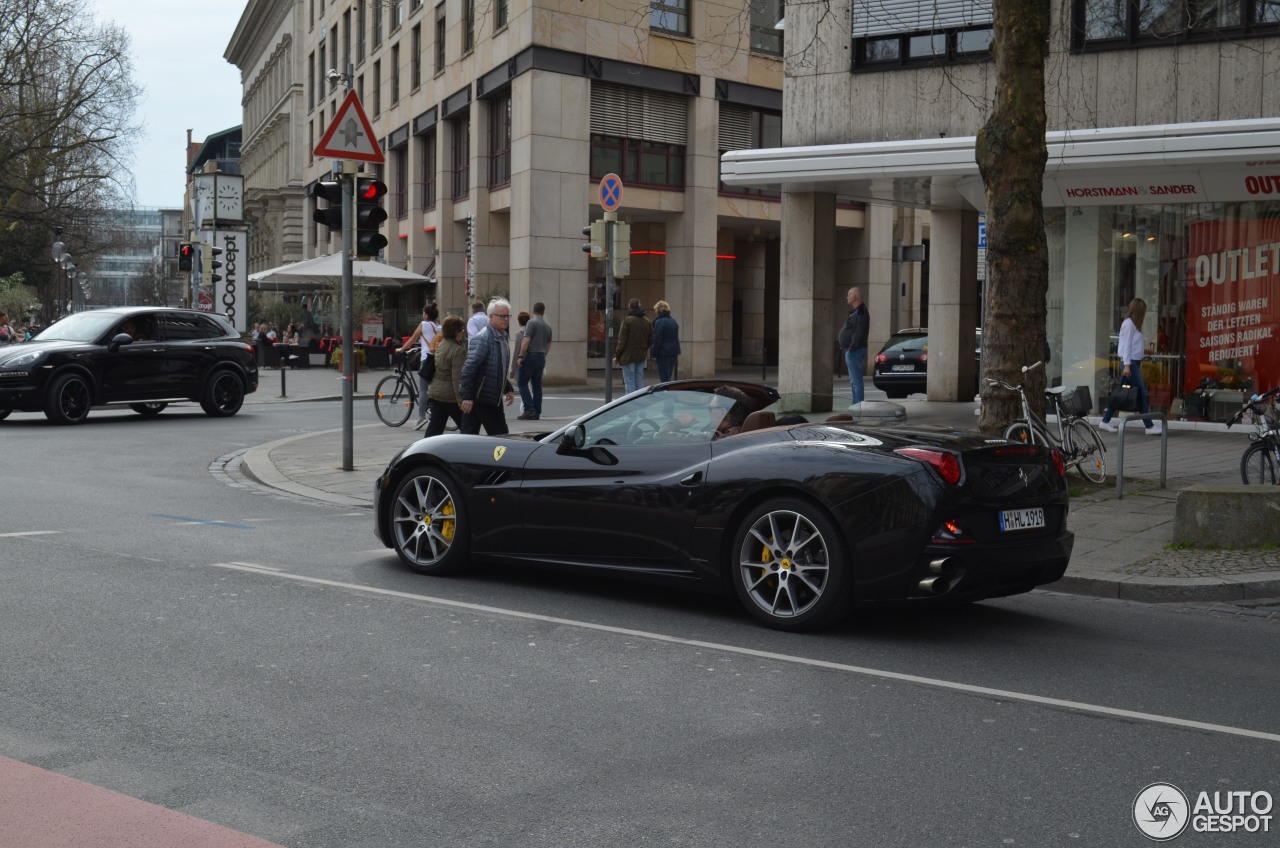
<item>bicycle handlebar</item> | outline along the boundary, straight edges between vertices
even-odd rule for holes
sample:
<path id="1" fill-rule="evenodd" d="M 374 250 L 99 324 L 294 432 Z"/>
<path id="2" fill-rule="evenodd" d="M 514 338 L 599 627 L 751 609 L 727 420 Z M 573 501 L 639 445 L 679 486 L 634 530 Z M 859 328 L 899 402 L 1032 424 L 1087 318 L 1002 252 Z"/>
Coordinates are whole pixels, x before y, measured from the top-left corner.
<path id="1" fill-rule="evenodd" d="M 1043 361 L 1038 361 L 1030 365 L 1024 366 L 1020 369 L 1024 374 L 1038 367 L 1043 367 Z"/>
<path id="2" fill-rule="evenodd" d="M 1280 385 L 1261 395 L 1255 395 L 1246 400 L 1241 407 L 1226 423 L 1227 429 L 1241 422 L 1246 413 L 1252 411 L 1263 415 L 1261 407 L 1265 405 L 1274 397 L 1280 394 Z"/>

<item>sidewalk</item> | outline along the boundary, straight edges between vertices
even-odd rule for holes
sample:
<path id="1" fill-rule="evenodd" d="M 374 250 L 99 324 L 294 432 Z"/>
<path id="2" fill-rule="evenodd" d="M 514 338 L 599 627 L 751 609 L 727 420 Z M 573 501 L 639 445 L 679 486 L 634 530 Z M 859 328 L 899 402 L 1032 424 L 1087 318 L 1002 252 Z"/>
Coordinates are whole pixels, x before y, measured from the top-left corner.
<path id="1" fill-rule="evenodd" d="M 1071 474 L 1072 505 L 1069 523 L 1076 536 L 1071 564 L 1064 579 L 1047 588 L 1057 591 L 1141 601 L 1230 601 L 1280 597 L 1280 550 L 1204 550 L 1171 548 L 1178 490 L 1200 483 L 1239 483 L 1239 461 L 1248 440 L 1243 430 L 1228 431 L 1221 425 L 1173 421 L 1168 424 L 1167 488 L 1160 488 L 1160 438 L 1145 435 L 1140 425 L 1132 424 L 1125 438 L 1123 498 L 1117 496 L 1118 434 L 1100 432 L 1108 451 L 1108 485 L 1094 486 Z M 341 471 L 343 440 L 340 404 L 334 403 L 334 429 L 293 436 L 247 450 L 239 469 L 262 484 L 293 494 L 346 506 L 370 507 L 373 481 L 399 449 L 418 438 L 411 421 L 398 429 L 379 424 L 356 425 L 352 438 L 353 471 Z M 342 380 L 332 368 L 285 371 L 282 397 L 280 371 L 262 371 L 258 391 L 246 399 L 246 404 L 341 400 Z M 545 414 L 540 422 L 518 421 L 513 410 L 508 416 L 512 433 L 554 429 L 604 399 L 602 378 L 584 386 L 548 390 Z M 976 428 L 975 402 L 947 403 L 910 399 L 897 402 L 905 412 L 905 424 L 935 424 L 967 429 Z M 371 403 L 372 391 L 388 371 L 365 371 L 356 376 L 356 403 Z M 759 382 L 760 370 L 734 369 L 732 378 Z M 557 397 L 578 411 L 556 418 Z M 621 378 L 614 382 L 614 398 L 622 395 Z M 834 385 L 838 405 L 843 379 Z M 869 400 L 880 396 L 868 385 Z M 777 373 L 770 368 L 769 383 Z"/>

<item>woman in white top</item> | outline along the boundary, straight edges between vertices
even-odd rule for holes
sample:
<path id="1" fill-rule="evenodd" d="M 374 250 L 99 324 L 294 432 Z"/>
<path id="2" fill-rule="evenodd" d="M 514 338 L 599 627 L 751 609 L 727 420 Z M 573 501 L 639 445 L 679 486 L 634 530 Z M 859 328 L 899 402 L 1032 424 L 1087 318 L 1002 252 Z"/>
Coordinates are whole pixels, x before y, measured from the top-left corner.
<path id="1" fill-rule="evenodd" d="M 420 362 L 425 365 L 431 355 L 431 342 L 440 331 L 437 321 L 439 316 L 438 308 L 434 305 L 425 305 L 422 311 L 422 320 L 412 335 L 397 352 L 403 354 L 413 347 L 415 343 L 420 345 L 421 356 Z M 427 423 L 429 381 L 420 367 L 419 374 L 419 413 L 414 429 L 420 429 Z"/>
<path id="2" fill-rule="evenodd" d="M 1139 411 L 1144 414 L 1143 422 L 1147 433 L 1153 435 L 1161 433 L 1162 427 L 1144 415 L 1149 412 L 1148 392 L 1141 375 L 1141 363 L 1145 355 L 1145 345 L 1141 329 L 1146 314 L 1147 304 L 1141 298 L 1134 298 L 1129 305 L 1127 315 L 1121 326 L 1117 348 L 1117 354 L 1122 365 L 1122 376 L 1138 389 Z M 1109 406 L 1105 411 L 1099 426 L 1103 429 L 1112 432 L 1116 432 L 1116 427 L 1109 422 L 1114 412 Z"/>

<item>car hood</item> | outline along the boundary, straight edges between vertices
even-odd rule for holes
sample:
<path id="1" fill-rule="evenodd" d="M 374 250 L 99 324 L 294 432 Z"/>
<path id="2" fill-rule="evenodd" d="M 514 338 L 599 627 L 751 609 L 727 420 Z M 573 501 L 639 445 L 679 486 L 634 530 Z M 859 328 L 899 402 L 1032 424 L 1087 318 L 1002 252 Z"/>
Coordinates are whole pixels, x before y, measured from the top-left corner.
<path id="1" fill-rule="evenodd" d="M 36 352 L 42 352 L 46 353 L 58 351 L 80 349 L 84 348 L 84 343 L 78 342 L 55 340 L 57 341 L 30 341 L 18 344 L 0 346 L 0 365 L 12 360 Z"/>

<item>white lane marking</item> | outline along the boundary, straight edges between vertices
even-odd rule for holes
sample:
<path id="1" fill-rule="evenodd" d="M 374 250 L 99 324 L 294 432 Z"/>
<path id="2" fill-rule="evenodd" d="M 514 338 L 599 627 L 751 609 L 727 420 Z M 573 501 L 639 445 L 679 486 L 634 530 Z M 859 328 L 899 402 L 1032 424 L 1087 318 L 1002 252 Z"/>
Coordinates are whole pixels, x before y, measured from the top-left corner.
<path id="1" fill-rule="evenodd" d="M 60 534 L 63 531 L 17 531 L 19 532 L 4 533 L 0 533 L 0 538 L 9 538 L 44 535 Z"/>
<path id="2" fill-rule="evenodd" d="M 678 637 L 662 634 L 568 619 L 429 596 L 278 571 L 273 576 L 296 581 L 397 598 L 413 600 L 466 610 L 699 648 L 915 684 L 954 691 L 1108 716 L 1276 742 L 1280 742 L 1280 734 L 1049 697 L 847 664 Z M 218 567 L 261 573 L 262 566 L 243 567 L 233 563 L 214 563 Z"/>
<path id="3" fill-rule="evenodd" d="M 251 563 L 235 561 L 225 563 L 213 563 L 217 567 L 234 567 L 243 570 L 265 571 L 283 575 L 283 570 L 275 567 Z"/>

